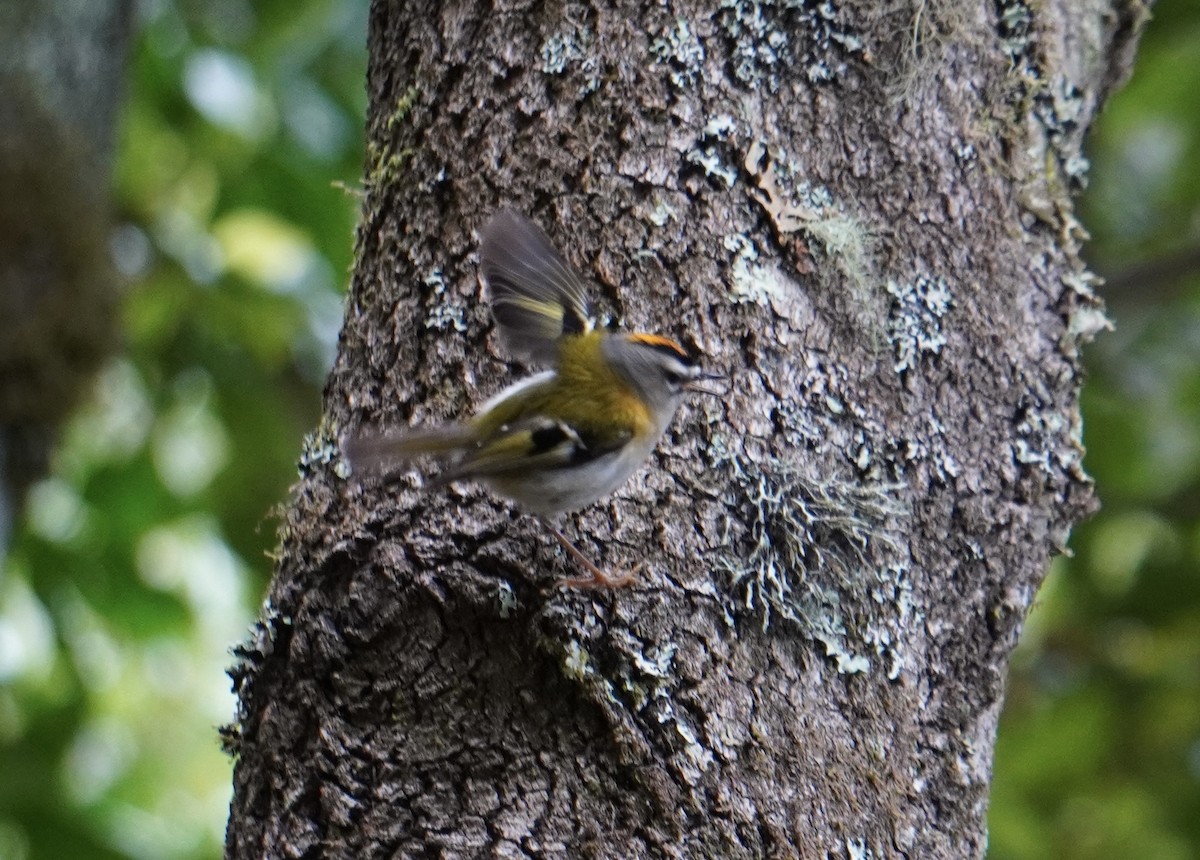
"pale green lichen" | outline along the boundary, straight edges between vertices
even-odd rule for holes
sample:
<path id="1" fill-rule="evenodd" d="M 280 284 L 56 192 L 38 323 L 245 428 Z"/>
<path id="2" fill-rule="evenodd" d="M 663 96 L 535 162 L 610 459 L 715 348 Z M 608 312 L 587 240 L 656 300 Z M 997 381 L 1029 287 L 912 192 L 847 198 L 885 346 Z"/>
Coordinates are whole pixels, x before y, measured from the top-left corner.
<path id="1" fill-rule="evenodd" d="M 781 619 L 821 644 L 840 672 L 850 674 L 870 670 L 872 656 L 886 657 L 890 676 L 902 659 L 898 638 L 907 620 L 902 607 L 912 604 L 900 594 L 907 588 L 897 523 L 907 517 L 895 485 L 865 484 L 840 476 L 814 477 L 788 461 L 774 461 L 761 465 L 738 453 L 730 458 L 738 498 L 737 517 L 744 534 L 717 558 L 717 564 L 728 576 L 733 613 L 756 616 L 766 631 L 774 619 Z"/>
<path id="2" fill-rule="evenodd" d="M 760 262 L 758 250 L 753 241 L 747 237 L 739 234 L 732 234 L 724 237 L 721 244 L 733 254 L 729 275 L 730 296 L 735 303 L 742 304 L 751 303 L 766 307 L 770 305 L 773 299 L 782 299 L 785 293 L 785 287 L 781 274 L 776 268 Z"/>
<path id="3" fill-rule="evenodd" d="M 342 455 L 335 423 L 327 416 L 323 416 L 317 428 L 303 438 L 301 455 L 298 464 L 298 472 L 303 478 L 318 472 L 321 468 L 332 464 L 332 470 L 337 477 L 345 478 L 350 476 L 350 467 Z"/>
<path id="4" fill-rule="evenodd" d="M 683 755 L 677 762 L 680 772 L 690 784 L 696 784 L 713 761 L 713 755 L 704 745 L 681 708 L 677 706 L 672 694 L 677 681 L 674 666 L 677 645 L 673 642 L 650 646 L 627 633 L 615 633 L 622 641 L 621 652 L 626 655 L 617 674 L 617 682 L 627 695 L 630 711 L 645 724 L 668 729 L 664 739 L 669 747 Z"/>
<path id="5" fill-rule="evenodd" d="M 851 423 L 857 427 L 860 409 L 848 393 L 849 368 L 819 350 L 805 350 L 799 362 L 792 364 L 786 371 L 795 396 L 779 402 L 776 407 L 776 423 L 779 441 L 791 450 L 805 450 L 817 447 L 829 439 L 833 423 Z M 723 451 L 716 459 L 722 463 L 733 455 Z M 851 458 L 855 443 L 846 452 L 846 457 Z M 863 434 L 859 428 L 852 438 L 856 439 Z M 824 415 L 819 408 L 822 404 L 825 408 Z"/>
<path id="6" fill-rule="evenodd" d="M 596 665 L 590 652 L 578 641 L 572 640 L 563 643 L 556 640 L 547 641 L 551 651 L 558 654 L 562 668 L 565 677 L 578 683 L 592 695 L 612 706 L 623 707 L 623 702 L 614 683 L 602 673 Z"/>
<path id="7" fill-rule="evenodd" d="M 903 466 L 926 462 L 930 464 L 933 476 L 941 485 L 947 485 L 962 473 L 962 467 L 954 456 L 942 446 L 946 440 L 944 430 L 935 419 L 930 419 L 935 426 L 933 435 L 924 438 L 931 441 L 902 437 L 892 440 L 892 460 L 898 466 Z"/>
<path id="8" fill-rule="evenodd" d="M 727 188 L 732 188 L 738 175 L 736 169 L 726 165 L 722 162 L 720 154 L 715 146 L 699 145 L 685 153 L 685 159 L 689 162 L 697 165 L 703 169 L 706 176 L 720 179 Z"/>
<path id="9" fill-rule="evenodd" d="M 894 370 L 902 374 L 917 367 L 922 356 L 938 354 L 947 342 L 943 329 L 943 319 L 953 305 L 952 295 L 944 279 L 920 275 L 911 281 L 902 283 L 888 281 L 887 291 L 893 298 L 887 325 L 888 338 L 895 352 Z"/>
<path id="10" fill-rule="evenodd" d="M 676 732 L 684 743 L 684 752 L 694 768 L 691 773 L 685 772 L 685 775 L 694 786 L 699 780 L 699 774 L 707 770 L 711 765 L 714 759 L 712 753 L 700 743 L 696 734 L 686 722 L 676 718 L 673 723 Z"/>
<path id="11" fill-rule="evenodd" d="M 960 141 L 950 148 L 956 158 L 960 163 L 967 164 L 975 161 L 978 156 L 977 151 L 973 143 L 964 141 Z"/>
<path id="12" fill-rule="evenodd" d="M 1035 4 L 1026 0 L 1002 0 L 998 3 L 1001 46 L 1010 59 L 1010 119 L 1017 139 L 1010 143 L 1015 154 L 1014 169 L 1020 182 L 1018 199 L 1025 208 L 1045 223 L 1062 228 L 1068 246 L 1087 237 L 1074 219 L 1070 195 L 1086 187 L 1090 163 L 1082 153 L 1082 141 L 1088 125 L 1088 112 L 1094 107 L 1093 96 L 1061 73 L 1049 74 L 1043 66 L 1045 53 L 1040 47 Z"/>
<path id="13" fill-rule="evenodd" d="M 663 227 L 671 220 L 678 220 L 678 215 L 676 210 L 668 203 L 661 199 L 656 202 L 655 207 L 648 216 L 650 221 L 658 227 Z"/>
<path id="14" fill-rule="evenodd" d="M 655 649 L 649 654 L 640 652 L 635 653 L 633 662 L 637 669 L 645 675 L 660 679 L 666 679 L 671 677 L 671 671 L 678 645 L 671 643 L 667 643 Z"/>
<path id="15" fill-rule="evenodd" d="M 1095 295 L 1094 287 L 1102 281 L 1098 276 L 1083 268 L 1081 263 L 1081 269 L 1062 275 L 1062 283 L 1075 300 L 1071 303 L 1067 320 L 1068 324 L 1066 330 L 1060 339 L 1060 347 L 1065 355 L 1076 357 L 1081 346 L 1092 341 L 1096 335 L 1105 330 L 1112 330 L 1113 326 L 1103 309 L 1103 305 Z"/>
<path id="16" fill-rule="evenodd" d="M 1038 396 L 1033 392 L 1029 392 L 1022 397 L 1016 424 L 1017 439 L 1013 443 L 1013 454 L 1015 461 L 1023 465 L 1036 468 L 1049 476 L 1059 470 L 1070 471 L 1081 466 L 1082 452 L 1077 445 L 1068 443 L 1073 431 L 1071 419 L 1060 411 L 1047 408 L 1048 398 Z"/>
<path id="17" fill-rule="evenodd" d="M 447 300 L 448 286 L 440 268 L 434 268 L 424 280 L 425 285 L 432 288 L 434 303 L 427 313 L 425 324 L 427 328 L 437 330 L 453 329 L 458 332 L 464 332 L 468 329 L 466 308 Z"/>
<path id="18" fill-rule="evenodd" d="M 945 61 L 946 53 L 952 46 L 962 44 L 970 38 L 970 28 L 974 26 L 973 12 L 968 4 L 938 0 L 915 0 L 908 9 L 909 18 L 904 33 L 905 49 L 895 58 L 898 62 L 889 69 L 885 86 L 897 105 L 915 103 L 921 100 L 921 88 L 926 85 L 936 86 L 938 82 L 938 70 Z"/>
<path id="19" fill-rule="evenodd" d="M 502 580 L 497 586 L 496 594 L 498 606 L 498 613 L 501 618 L 506 620 L 510 618 L 519 606 L 519 601 L 510 583 Z"/>
<path id="20" fill-rule="evenodd" d="M 672 669 L 676 647 L 673 643 L 653 649 L 649 655 L 643 652 L 641 643 L 628 636 L 625 650 L 633 653 L 631 663 L 623 664 L 618 674 L 619 683 L 629 696 L 631 707 L 636 712 L 641 712 L 653 701 L 662 700 L 661 710 L 669 713 L 674 709 L 669 701 L 669 683 L 672 678 Z"/>
<path id="21" fill-rule="evenodd" d="M 1035 79 L 1038 75 L 1038 69 L 1033 61 L 1034 45 L 1034 30 L 1032 13 L 1028 5 L 1022 0 L 1004 0 L 999 4 L 999 13 L 998 28 L 1000 36 L 1000 47 L 1008 56 L 1015 72 L 1024 77 Z"/>
<path id="22" fill-rule="evenodd" d="M 738 176 L 737 166 L 725 164 L 722 158 L 722 150 L 736 128 L 735 120 L 726 113 L 709 118 L 697 141 L 685 154 L 685 160 L 701 167 L 704 171 L 706 176 L 718 178 L 729 188 L 733 186 Z"/>
<path id="23" fill-rule="evenodd" d="M 564 74 L 570 63 L 581 60 L 585 52 L 571 34 L 563 33 L 556 33 L 547 38 L 541 47 L 540 52 L 543 61 L 542 70 L 545 74 L 556 75 Z"/>
<path id="24" fill-rule="evenodd" d="M 693 88 L 701 73 L 705 56 L 705 51 L 685 18 L 678 18 L 672 27 L 657 38 L 651 43 L 650 50 L 658 63 L 668 66 L 670 79 L 677 89 L 686 90 Z"/>
<path id="25" fill-rule="evenodd" d="M 564 75 L 574 67 L 583 80 L 576 95 L 583 97 L 599 89 L 602 78 L 599 60 L 592 49 L 594 38 L 592 32 L 585 28 L 573 27 L 554 34 L 545 40 L 540 49 L 540 55 L 542 59 L 542 71 L 547 74 L 557 76 Z"/>
<path id="26" fill-rule="evenodd" d="M 1038 119 L 1045 131 L 1058 169 L 1061 173 L 1068 191 L 1077 192 L 1086 189 L 1090 161 L 1081 153 L 1081 139 L 1085 130 L 1082 119 L 1086 106 L 1083 91 L 1063 75 L 1056 75 L 1034 94 L 1033 115 Z"/>
<path id="27" fill-rule="evenodd" d="M 804 226 L 804 231 L 821 245 L 855 292 L 860 294 L 866 290 L 871 279 L 872 268 L 868 248 L 868 231 L 859 219 L 829 208 L 819 216 L 807 221 Z"/>
<path id="28" fill-rule="evenodd" d="M 1102 283 L 1101 279 L 1092 272 L 1085 270 L 1080 270 L 1066 273 L 1062 278 L 1063 285 L 1080 297 L 1091 299 L 1095 298 L 1095 287 Z"/>
<path id="29" fill-rule="evenodd" d="M 595 674 L 588 651 L 576 642 L 572 641 L 566 644 L 562 658 L 563 671 L 566 676 L 577 681 L 583 681 Z"/>
<path id="30" fill-rule="evenodd" d="M 1086 343 L 1091 341 L 1099 332 L 1113 329 L 1112 322 L 1100 307 L 1092 305 L 1086 305 L 1072 309 L 1068 321 L 1067 334 L 1073 343 Z"/>
<path id="31" fill-rule="evenodd" d="M 730 137 L 736 130 L 736 121 L 730 114 L 719 114 L 710 118 L 705 125 L 703 132 L 704 136 L 718 139 L 723 141 Z"/>
<path id="32" fill-rule="evenodd" d="M 847 55 L 864 56 L 864 44 L 842 19 L 839 8 L 832 0 L 721 0 L 717 21 L 732 42 L 733 76 L 753 89 L 765 88 L 772 92 L 778 91 L 785 76 L 794 69 L 801 69 L 811 83 L 830 82 L 845 74 Z"/>
<path id="33" fill-rule="evenodd" d="M 870 309 L 876 302 L 876 279 L 870 251 L 870 234 L 861 221 L 836 204 L 830 190 L 802 179 L 803 169 L 799 162 L 784 151 L 770 153 L 762 141 L 754 140 L 744 158 L 744 166 L 755 182 L 754 196 L 769 216 L 777 233 L 782 236 L 798 232 L 814 241 L 844 277 L 855 305 Z"/>
<path id="34" fill-rule="evenodd" d="M 912 588 L 907 568 L 904 564 L 895 563 L 887 565 L 870 592 L 872 600 L 882 609 L 891 612 L 893 616 L 884 625 L 872 624 L 867 627 L 863 635 L 864 641 L 874 648 L 874 653 L 884 667 L 885 675 L 889 680 L 896 680 L 901 673 L 904 665 L 905 654 L 895 632 L 907 629 L 914 611 Z"/>
<path id="35" fill-rule="evenodd" d="M 579 684 L 609 716 L 619 742 L 626 736 L 624 727 L 636 723 L 639 734 L 652 733 L 670 753 L 675 769 L 690 785 L 696 785 L 713 762 L 713 755 L 701 738 L 702 724 L 696 725 L 674 698 L 679 685 L 675 662 L 678 645 L 674 642 L 645 642 L 627 629 L 618 627 L 611 630 L 606 641 L 598 643 L 605 668 L 599 667 L 595 656 L 577 640 L 544 639 L 543 643 L 558 659 L 565 677 Z"/>

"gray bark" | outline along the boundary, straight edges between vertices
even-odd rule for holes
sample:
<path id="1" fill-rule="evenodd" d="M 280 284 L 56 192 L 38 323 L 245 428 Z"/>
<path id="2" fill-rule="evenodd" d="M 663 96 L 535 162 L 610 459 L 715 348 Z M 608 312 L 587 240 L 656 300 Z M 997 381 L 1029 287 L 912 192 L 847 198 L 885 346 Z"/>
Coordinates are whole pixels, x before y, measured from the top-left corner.
<path id="1" fill-rule="evenodd" d="M 16 0 L 0 4 L 0 557 L 27 486 L 44 473 L 57 426 L 75 405 L 115 340 L 116 279 L 108 248 L 110 217 L 109 185 L 126 56 L 132 31 L 133 0 Z"/>
<path id="2" fill-rule="evenodd" d="M 357 259 L 338 360 L 325 390 L 326 421 L 307 445 L 263 619 L 232 672 L 242 707 L 228 738 L 237 755 L 227 857 L 982 857 L 994 733 L 1008 659 L 1048 561 L 1095 502 L 1080 460 L 1078 345 L 1105 324 L 1080 255 L 1070 193 L 1085 179 L 1079 144 L 1102 99 L 1126 73 L 1141 14 L 1126 3 L 735 3 L 597 8 L 584 4 L 376 3 L 371 22 L 369 149 Z M 567 525 L 586 550 L 616 569 L 649 558 L 651 570 L 630 590 L 582 594 L 550 588 L 568 564 L 536 523 L 472 485 L 423 496 L 415 478 L 381 490 L 345 480 L 335 439 L 358 424 L 429 423 L 463 416 L 518 372 L 500 355 L 475 277 L 475 230 L 504 203 L 532 214 L 595 285 L 598 304 L 623 326 L 661 331 L 702 349 L 732 379 L 728 396 L 693 401 L 638 479 Z"/>

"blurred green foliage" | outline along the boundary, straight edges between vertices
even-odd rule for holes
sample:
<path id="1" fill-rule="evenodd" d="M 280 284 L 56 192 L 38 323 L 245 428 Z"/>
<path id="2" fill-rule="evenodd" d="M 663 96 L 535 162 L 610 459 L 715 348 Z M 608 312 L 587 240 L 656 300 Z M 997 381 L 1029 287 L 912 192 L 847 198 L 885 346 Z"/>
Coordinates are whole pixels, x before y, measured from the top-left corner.
<path id="1" fill-rule="evenodd" d="M 215 728 L 232 717 L 228 648 L 244 637 L 268 578 L 276 528 L 269 512 L 286 497 L 303 436 L 319 421 L 320 387 L 333 355 L 351 254 L 358 200 L 343 188 L 357 186 L 361 174 L 366 58 L 366 4 L 324 0 L 158 0 L 142 2 L 115 169 L 117 220 L 113 252 L 129 284 L 122 298 L 124 350 L 102 371 L 92 403 L 67 426 L 52 476 L 35 487 L 0 583 L 0 858 L 215 858 L 221 855 L 232 764 L 220 749 Z"/>
<path id="2" fill-rule="evenodd" d="M 102 373 L 93 402 L 67 428 L 53 475 L 35 488 L 0 584 L 0 860 L 85 857 L 184 860 L 220 857 L 232 765 L 219 749 L 215 729 L 232 714 L 226 653 L 250 622 L 268 575 L 275 523 L 264 514 L 286 497 L 302 437 L 318 420 L 320 386 L 334 348 L 358 204 L 335 184 L 357 185 L 363 148 L 366 4 L 318 0 L 154 0 L 143 5 L 117 164 L 119 223 L 113 246 L 130 285 L 123 299 L 125 349 Z M 1134 81 L 1111 104 L 1091 140 L 1092 186 L 1082 205 L 1095 268 L 1112 277 L 1111 314 L 1118 326 L 1088 351 L 1091 379 L 1083 395 L 1089 464 L 1106 507 L 1073 538 L 1077 557 L 1055 563 L 1016 659 L 998 746 L 991 818 L 993 860 L 1185 859 L 1200 855 L 1200 559 L 1200 276 L 1185 264 L 1200 244 L 1200 113 L 1192 107 L 1200 85 L 1200 9 L 1186 0 L 1162 0 L 1145 39 Z M 1184 262 L 1156 273 L 1141 264 L 1173 257 Z"/>
<path id="3" fill-rule="evenodd" d="M 1054 563 L 1015 658 L 997 747 L 990 819 L 992 860 L 1181 860 L 1200 857 L 1200 483 L 1200 109 L 1200 3 L 1164 0 L 1155 6 L 1131 82 L 1111 100 L 1089 140 L 1091 182 L 1079 215 L 1094 237 L 1087 251 L 1093 267 L 1110 281 L 1101 291 L 1116 329 L 1100 337 L 1085 353 L 1090 376 L 1083 393 L 1086 466 L 1096 481 L 1103 509 L 1075 532 L 1071 542 L 1076 557 Z"/>

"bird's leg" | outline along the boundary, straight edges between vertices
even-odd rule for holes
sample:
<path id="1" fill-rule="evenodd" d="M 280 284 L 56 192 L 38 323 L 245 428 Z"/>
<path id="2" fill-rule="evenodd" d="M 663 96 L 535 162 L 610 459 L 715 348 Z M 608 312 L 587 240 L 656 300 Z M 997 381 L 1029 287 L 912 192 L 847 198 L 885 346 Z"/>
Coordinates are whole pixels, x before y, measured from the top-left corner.
<path id="1" fill-rule="evenodd" d="M 570 577 L 559 580 L 557 586 L 586 589 L 601 588 L 620 588 L 631 584 L 642 565 L 638 565 L 634 570 L 615 575 L 610 574 L 592 562 L 555 527 L 546 521 L 547 526 L 559 542 L 571 556 L 589 575 L 585 577 Z"/>

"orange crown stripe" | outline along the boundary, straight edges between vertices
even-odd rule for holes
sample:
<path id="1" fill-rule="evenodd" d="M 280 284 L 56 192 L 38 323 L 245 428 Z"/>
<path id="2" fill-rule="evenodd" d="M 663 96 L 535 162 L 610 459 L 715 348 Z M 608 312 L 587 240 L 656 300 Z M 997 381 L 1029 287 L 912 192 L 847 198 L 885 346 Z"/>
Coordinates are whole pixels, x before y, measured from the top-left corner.
<path id="1" fill-rule="evenodd" d="M 675 341 L 664 336 L 646 333 L 636 333 L 628 335 L 628 339 L 633 342 L 640 343 L 650 346 L 670 349 L 678 353 L 682 357 L 686 359 L 687 355 L 683 347 Z"/>

